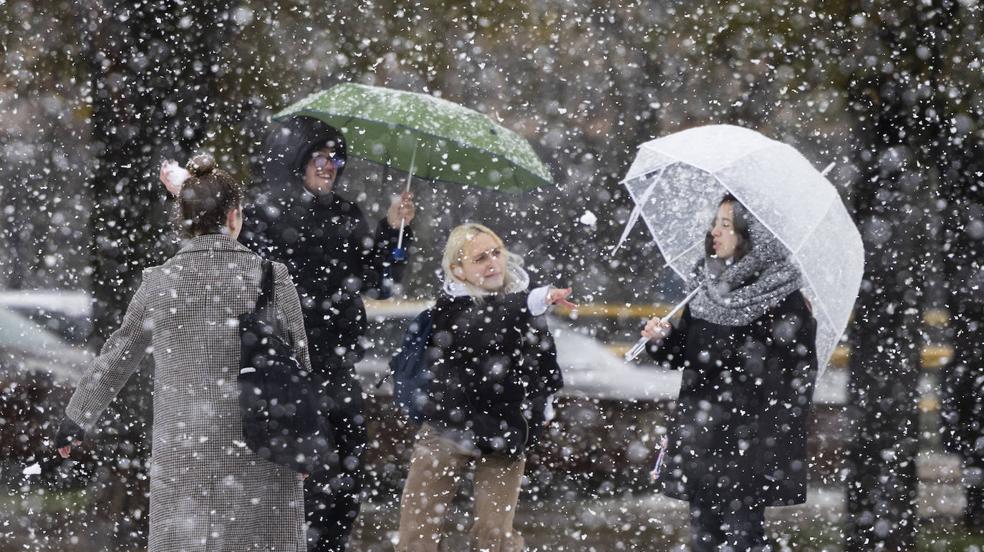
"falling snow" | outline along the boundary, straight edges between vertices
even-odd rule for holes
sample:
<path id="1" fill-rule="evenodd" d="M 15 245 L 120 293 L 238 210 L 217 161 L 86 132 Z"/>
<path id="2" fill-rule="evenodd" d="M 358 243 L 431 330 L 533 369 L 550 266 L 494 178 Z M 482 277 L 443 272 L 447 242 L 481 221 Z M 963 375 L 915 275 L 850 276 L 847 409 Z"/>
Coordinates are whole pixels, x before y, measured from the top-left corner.
<path id="1" fill-rule="evenodd" d="M 222 409 L 191 414 L 155 405 L 170 391 L 165 359 L 180 353 L 202 364 L 238 363 L 238 341 L 219 363 L 208 338 L 236 335 L 253 276 L 236 272 L 226 287 L 209 281 L 190 296 L 175 284 L 149 298 L 164 309 L 130 327 L 155 338 L 119 358 L 146 357 L 64 462 L 54 444 L 76 387 L 118 327 L 150 268 L 164 264 L 183 247 L 176 201 L 157 177 L 166 159 L 172 172 L 203 151 L 246 187 L 246 212 L 278 223 L 277 234 L 302 243 L 319 232 L 353 232 L 336 218 L 287 226 L 304 195 L 297 184 L 274 194 L 268 167 L 280 163 L 286 176 L 302 151 L 297 135 L 270 149 L 277 118 L 323 107 L 324 92 L 341 85 L 386 98 L 371 111 L 365 98 L 341 105 L 353 116 L 340 123 L 351 151 L 332 193 L 359 207 L 369 228 L 359 246 L 313 246 L 330 261 L 311 269 L 328 281 L 345 251 L 373 248 L 381 220 L 389 220 L 405 187 L 414 193 L 408 260 L 395 282 L 343 277 L 329 294 L 302 293 L 308 272 L 286 261 L 301 305 L 366 328 L 347 350 L 368 351 L 352 370 L 363 390 L 338 401 L 353 405 L 367 433 L 359 511 L 349 543 L 352 550 L 392 550 L 399 539 L 401 506 L 417 430 L 394 401 L 389 365 L 413 319 L 447 292 L 442 256 L 451 229 L 467 221 L 488 225 L 522 261 L 530 287 L 571 288 L 575 309 L 559 303 L 544 317 L 551 339 L 517 331 L 515 347 L 555 347 L 565 386 L 544 404 L 541 436 L 525 453 L 514 525 L 529 550 L 684 550 L 691 542 L 691 507 L 664 486 L 683 457 L 684 434 L 715 435 L 700 463 L 716 486 L 735 488 L 772 451 L 794 448 L 797 423 L 805 419 L 802 457 L 760 472 L 776 489 L 804 474 L 806 498 L 766 510 L 765 535 L 776 550 L 979 550 L 984 548 L 984 411 L 982 404 L 984 321 L 984 96 L 981 4 L 977 0 L 904 2 L 664 1 L 300 2 L 241 0 L 91 2 L 0 0 L 0 498 L 0 550 L 147 550 L 157 530 L 150 495 L 176 489 L 160 472 L 170 436 L 187 449 L 188 471 L 210 455 L 240 458 L 253 453 L 245 441 L 222 435 Z M 705 239 L 727 188 L 791 250 L 810 304 L 766 330 L 729 330 L 727 348 L 701 334 L 673 354 L 646 341 L 651 353 L 623 361 L 648 320 L 667 315 L 697 285 L 687 277 L 719 243 Z M 751 142 L 688 141 L 683 148 L 699 177 L 645 145 L 709 124 L 746 128 L 783 147 L 741 167 L 709 166 Z M 446 512 L 445 549 L 466 550 L 482 476 L 468 475 Z M 185 494 L 227 493 L 253 512 L 268 506 L 272 493 L 255 496 L 242 473 L 215 472 Z M 178 381 L 187 396 L 239 398 L 233 376 Z M 215 549 L 233 542 L 203 511 L 172 503 Z M 207 327 L 201 338 L 171 344 L 160 319 Z M 765 207 L 728 180 L 741 177 L 753 192 L 772 193 L 783 178 L 797 180 Z M 365 299 L 367 316 L 338 307 L 338 296 Z M 526 312 L 506 320 L 487 314 L 485 324 L 520 327 Z M 704 323 L 683 306 L 670 321 Z M 334 464 L 357 473 L 359 460 L 343 454 Z M 764 281 L 772 266 L 760 266 L 742 285 Z M 811 312 L 822 335 L 802 340 Z M 486 378 L 512 374 L 497 357 Z M 787 365 L 760 351 L 784 346 Z M 407 109 L 408 92 L 429 107 Z M 358 149 L 372 131 L 388 136 Z M 776 162 L 794 151 L 798 165 Z M 819 356 L 814 387 L 810 356 Z M 415 134 L 419 149 L 401 150 Z M 839 300 L 832 315 L 824 297 Z"/>

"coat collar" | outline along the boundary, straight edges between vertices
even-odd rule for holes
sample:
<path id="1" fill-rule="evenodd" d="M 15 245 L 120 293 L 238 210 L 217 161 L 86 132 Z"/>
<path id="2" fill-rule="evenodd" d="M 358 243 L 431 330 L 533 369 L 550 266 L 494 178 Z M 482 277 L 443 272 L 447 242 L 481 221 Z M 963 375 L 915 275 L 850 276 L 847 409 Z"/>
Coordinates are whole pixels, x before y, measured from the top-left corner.
<path id="1" fill-rule="evenodd" d="M 212 234 L 204 234 L 185 240 L 177 254 L 182 254 L 201 251 L 211 252 L 222 251 L 233 251 L 251 253 L 253 252 L 249 249 L 230 236 L 225 234 L 216 233 Z"/>
<path id="2" fill-rule="evenodd" d="M 519 262 L 518 257 L 510 257 L 507 261 L 506 269 L 510 276 L 510 283 L 507 289 L 503 290 L 503 293 L 514 293 L 523 291 L 529 288 L 530 281 L 530 277 L 528 273 Z M 443 288 L 444 293 L 453 298 L 464 297 L 485 296 L 493 294 L 459 280 L 446 273 Z"/>

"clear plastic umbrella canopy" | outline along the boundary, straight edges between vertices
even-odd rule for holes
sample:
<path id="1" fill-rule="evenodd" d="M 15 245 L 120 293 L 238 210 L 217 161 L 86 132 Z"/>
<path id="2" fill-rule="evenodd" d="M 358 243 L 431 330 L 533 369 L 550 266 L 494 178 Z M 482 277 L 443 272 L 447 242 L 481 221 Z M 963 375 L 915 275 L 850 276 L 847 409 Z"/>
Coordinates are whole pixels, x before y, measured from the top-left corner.
<path id="1" fill-rule="evenodd" d="M 711 225 L 720 201 L 725 194 L 731 193 L 789 249 L 804 278 L 805 292 L 811 303 L 818 323 L 817 352 L 821 371 L 825 368 L 850 318 L 863 274 L 864 252 L 860 235 L 833 185 L 795 148 L 744 128 L 727 125 L 714 125 L 690 129 L 642 144 L 624 182 L 636 205 L 630 227 L 640 215 L 646 223 L 663 255 L 675 272 L 694 286 L 692 271 L 704 254 L 703 240 Z"/>

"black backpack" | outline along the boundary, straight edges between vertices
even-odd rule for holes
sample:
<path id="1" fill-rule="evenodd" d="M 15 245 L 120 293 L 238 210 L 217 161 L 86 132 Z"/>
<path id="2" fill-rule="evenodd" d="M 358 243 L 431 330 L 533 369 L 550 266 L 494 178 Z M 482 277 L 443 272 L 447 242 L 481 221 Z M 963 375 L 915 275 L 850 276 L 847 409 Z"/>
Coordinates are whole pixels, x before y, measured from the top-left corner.
<path id="1" fill-rule="evenodd" d="M 425 386 L 432 376 L 429 367 L 428 349 L 433 329 L 431 309 L 427 309 L 421 312 L 410 324 L 405 334 L 401 349 L 390 361 L 389 365 L 394 384 L 394 399 L 405 416 L 412 422 L 418 424 L 423 423 L 423 407 L 429 399 L 426 394 Z"/>
<path id="2" fill-rule="evenodd" d="M 248 448 L 263 458 L 301 473 L 312 473 L 316 468 L 326 465 L 336 452 L 332 429 L 328 420 L 329 400 L 325 380 L 314 374 L 306 372 L 294 353 L 291 344 L 286 343 L 279 332 L 274 302 L 273 264 L 263 260 L 260 290 L 255 309 L 239 316 L 239 332 L 241 347 L 240 375 L 238 380 L 244 440 Z"/>

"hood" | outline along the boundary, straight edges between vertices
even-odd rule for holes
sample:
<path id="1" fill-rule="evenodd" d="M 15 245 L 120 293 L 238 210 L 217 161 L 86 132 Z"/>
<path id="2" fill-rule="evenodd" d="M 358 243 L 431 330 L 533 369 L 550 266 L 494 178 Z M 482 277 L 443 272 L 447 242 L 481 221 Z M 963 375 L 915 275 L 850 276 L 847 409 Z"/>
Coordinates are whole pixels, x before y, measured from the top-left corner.
<path id="1" fill-rule="evenodd" d="M 530 279 L 529 275 L 522 265 L 520 258 L 514 255 L 509 255 L 507 258 L 506 271 L 508 275 L 508 283 L 503 291 L 506 293 L 515 293 L 528 289 L 530 283 Z M 465 296 L 480 297 L 494 294 L 453 278 L 449 275 L 445 274 L 443 286 L 443 291 L 448 295 L 452 297 L 460 297 Z"/>

